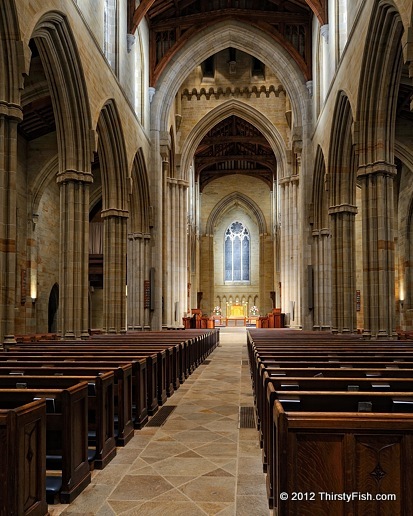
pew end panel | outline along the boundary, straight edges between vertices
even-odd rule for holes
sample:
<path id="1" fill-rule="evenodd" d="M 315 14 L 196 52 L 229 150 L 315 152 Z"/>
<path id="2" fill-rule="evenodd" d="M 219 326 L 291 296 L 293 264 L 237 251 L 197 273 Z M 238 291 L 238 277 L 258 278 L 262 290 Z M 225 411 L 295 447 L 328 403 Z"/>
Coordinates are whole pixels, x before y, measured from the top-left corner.
<path id="1" fill-rule="evenodd" d="M 46 401 L 42 399 L 12 408 L 4 408 L 0 402 L 0 440 L 1 444 L 0 463 L 0 514 L 11 516 L 42 516 L 49 513 L 46 498 Z"/>
<path id="2" fill-rule="evenodd" d="M 278 461 L 273 463 L 274 470 L 274 498 L 278 508 L 278 516 L 330 515 L 367 514 L 379 514 L 384 516 L 407 515 L 413 514 L 413 501 L 409 491 L 413 480 L 412 462 L 413 458 L 413 414 L 340 412 L 305 412 L 285 411 L 281 402 L 277 399 L 274 404 L 274 445 Z M 292 500 L 293 493 L 314 493 L 313 499 Z M 395 499 L 386 501 L 376 501 L 376 495 L 393 494 Z M 351 499 L 331 499 L 329 493 L 349 495 Z M 280 500 L 279 495 L 283 492 L 289 493 L 289 500 Z"/>

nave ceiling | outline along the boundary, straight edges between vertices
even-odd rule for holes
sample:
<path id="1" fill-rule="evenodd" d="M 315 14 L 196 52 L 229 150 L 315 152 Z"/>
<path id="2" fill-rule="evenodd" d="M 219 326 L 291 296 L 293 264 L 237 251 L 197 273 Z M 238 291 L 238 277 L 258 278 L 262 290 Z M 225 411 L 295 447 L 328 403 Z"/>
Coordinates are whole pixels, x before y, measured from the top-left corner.
<path id="1" fill-rule="evenodd" d="M 284 47 L 297 63 L 307 80 L 311 80 L 311 21 L 314 14 L 322 25 L 327 24 L 327 0 L 321 0 L 252 0 L 215 0 L 207 2 L 202 0 L 143 0 L 138 7 L 134 8 L 134 1 L 130 3 L 129 16 L 129 32 L 134 34 L 141 20 L 145 15 L 148 22 L 151 36 L 151 71 L 151 85 L 155 86 L 160 75 L 175 53 L 190 39 L 209 26 L 227 20 L 235 20 L 254 25 Z"/>
<path id="2" fill-rule="evenodd" d="M 194 157 L 196 175 L 196 179 L 200 184 L 201 193 L 207 184 L 217 178 L 234 174 L 246 175 L 261 179 L 271 188 L 275 177 L 276 161 L 274 154 L 266 138 L 251 124 L 237 116 L 233 115 L 220 122 L 209 131 L 200 142 Z"/>

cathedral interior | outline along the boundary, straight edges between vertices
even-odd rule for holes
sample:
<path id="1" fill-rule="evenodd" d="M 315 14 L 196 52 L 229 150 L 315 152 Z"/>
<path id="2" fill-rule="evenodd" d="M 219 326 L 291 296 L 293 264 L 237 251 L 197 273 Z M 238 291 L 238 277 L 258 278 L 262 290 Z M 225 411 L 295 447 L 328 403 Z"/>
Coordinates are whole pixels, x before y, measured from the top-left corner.
<path id="1" fill-rule="evenodd" d="M 413 394 L 413 0 L 0 0 L 0 515 L 189 516 L 413 515 Z"/>
<path id="2" fill-rule="evenodd" d="M 94 330 L 110 333 L 180 327 L 195 308 L 206 316 L 259 315 L 281 310 L 286 327 L 339 333 L 361 333 L 367 338 L 393 338 L 398 332 L 413 330 L 413 248 L 412 243 L 413 219 L 413 57 L 412 2 L 399 0 L 213 0 L 122 0 L 67 0 L 3 0 L 0 10 L 0 155 L 1 183 L 0 192 L 1 342 L 13 342 L 16 335 L 52 333 L 67 339 L 84 339 Z"/>

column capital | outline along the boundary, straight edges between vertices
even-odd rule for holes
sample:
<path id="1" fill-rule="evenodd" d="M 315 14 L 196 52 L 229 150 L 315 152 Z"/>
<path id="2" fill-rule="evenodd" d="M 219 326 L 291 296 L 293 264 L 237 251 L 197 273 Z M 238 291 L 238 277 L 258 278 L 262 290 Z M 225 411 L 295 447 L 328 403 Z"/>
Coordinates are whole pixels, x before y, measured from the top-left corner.
<path id="1" fill-rule="evenodd" d="M 328 45 L 329 41 L 329 24 L 325 24 L 320 27 L 320 33 L 321 35 L 325 40 Z"/>
<path id="2" fill-rule="evenodd" d="M 86 172 L 71 170 L 67 170 L 58 173 L 56 179 L 56 183 L 60 184 L 68 182 L 74 182 L 93 183 L 93 176 L 91 172 Z"/>
<path id="3" fill-rule="evenodd" d="M 357 206 L 352 205 L 348 204 L 342 204 L 338 205 L 329 207 L 328 211 L 329 215 L 334 215 L 340 213 L 344 213 L 357 214 L 358 212 Z"/>
<path id="4" fill-rule="evenodd" d="M 321 228 L 323 229 L 313 230 L 312 232 L 312 236 L 315 237 L 330 237 L 331 235 L 330 229 L 328 228 Z"/>
<path id="5" fill-rule="evenodd" d="M 357 178 L 365 178 L 370 175 L 381 175 L 396 176 L 397 172 L 397 168 L 395 164 L 392 164 L 385 161 L 378 161 L 373 163 L 359 166 L 357 173 Z"/>
<path id="6" fill-rule="evenodd" d="M 149 233 L 138 232 L 134 232 L 132 233 L 128 233 L 128 240 L 132 241 L 137 240 L 150 240 L 151 236 Z"/>
<path id="7" fill-rule="evenodd" d="M 126 210 L 124 210 L 116 208 L 110 208 L 102 210 L 101 215 L 103 219 L 111 217 L 126 218 L 130 217 L 129 216 L 129 212 Z"/>
<path id="8" fill-rule="evenodd" d="M 188 188 L 189 186 L 189 181 L 182 179 L 178 179 L 177 181 L 178 185 L 184 188 Z"/>
<path id="9" fill-rule="evenodd" d="M 23 111 L 21 106 L 17 104 L 11 104 L 0 100 L 0 116 L 4 116 L 10 119 L 12 119 L 20 123 L 23 119 Z"/>
<path id="10" fill-rule="evenodd" d="M 295 183 L 293 182 L 299 183 L 299 176 L 298 174 L 294 174 L 296 175 L 287 176 L 279 179 L 278 183 L 280 184 L 278 185 L 284 185 L 290 183 Z"/>

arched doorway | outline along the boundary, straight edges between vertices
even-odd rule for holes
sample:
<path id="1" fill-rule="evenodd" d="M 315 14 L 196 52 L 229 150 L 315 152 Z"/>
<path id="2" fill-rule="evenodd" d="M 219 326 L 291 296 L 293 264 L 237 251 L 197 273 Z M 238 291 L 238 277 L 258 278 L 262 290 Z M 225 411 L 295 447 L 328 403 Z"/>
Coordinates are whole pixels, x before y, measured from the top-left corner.
<path id="1" fill-rule="evenodd" d="M 57 314 L 59 306 L 59 287 L 57 283 L 55 283 L 52 288 L 49 296 L 48 309 L 48 333 L 57 333 Z"/>

